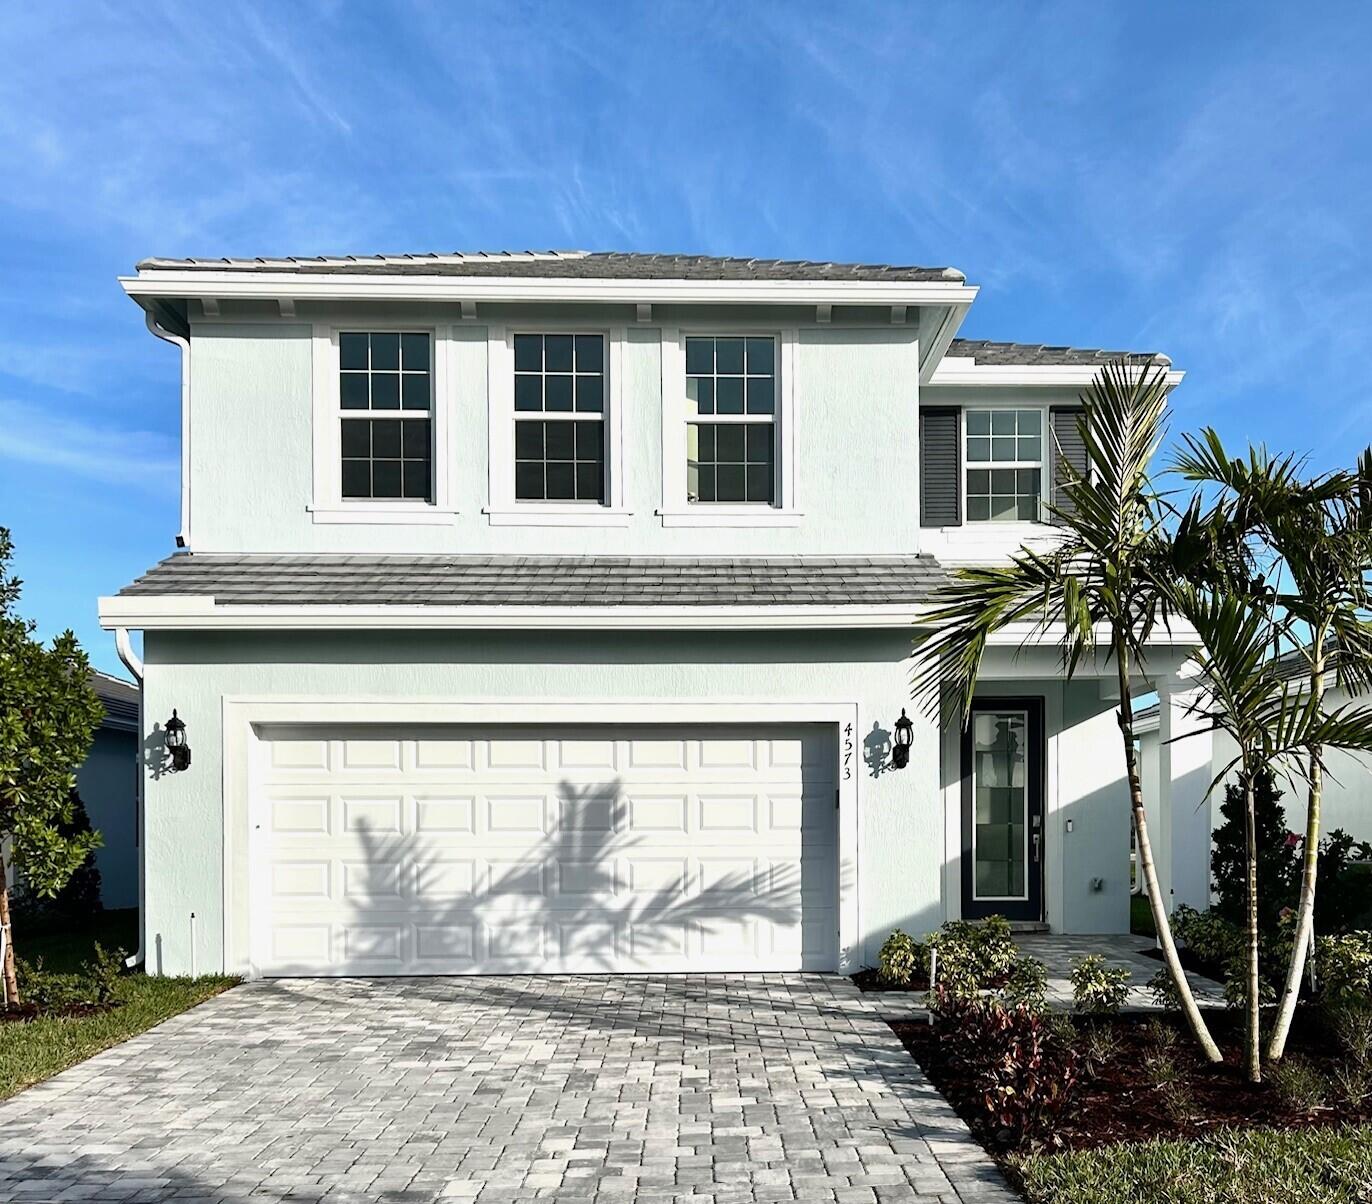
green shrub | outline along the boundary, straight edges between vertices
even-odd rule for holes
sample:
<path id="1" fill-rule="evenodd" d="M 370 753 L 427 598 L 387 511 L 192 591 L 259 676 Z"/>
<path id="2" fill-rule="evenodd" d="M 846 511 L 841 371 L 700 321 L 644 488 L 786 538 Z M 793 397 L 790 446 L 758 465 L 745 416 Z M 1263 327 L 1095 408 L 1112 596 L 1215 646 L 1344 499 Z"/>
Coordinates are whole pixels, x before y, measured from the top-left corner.
<path id="1" fill-rule="evenodd" d="M 123 951 L 105 951 L 97 942 L 93 957 L 78 972 L 62 973 L 45 970 L 41 957 L 31 964 L 22 958 L 15 958 L 21 999 L 44 1013 L 64 1011 L 79 1006 L 109 1005 L 115 998 L 117 981 L 122 971 Z"/>
<path id="2" fill-rule="evenodd" d="M 1093 1077 L 1099 1074 L 1108 1062 L 1118 1053 L 1121 1042 L 1118 1033 L 1108 1024 L 1092 1023 L 1088 1022 L 1080 1032 L 1077 1041 L 1077 1047 L 1082 1058 L 1087 1074 Z"/>
<path id="3" fill-rule="evenodd" d="M 1244 944 L 1243 932 L 1239 927 L 1215 911 L 1199 912 L 1185 905 L 1179 905 L 1172 914 L 1173 933 L 1196 958 L 1214 967 L 1220 967 L 1236 955 L 1242 956 Z"/>
<path id="4" fill-rule="evenodd" d="M 955 994 L 938 987 L 933 993 L 933 1008 L 940 1026 L 940 1034 L 974 1077 L 986 1117 L 996 1128 L 1001 1142 L 1018 1148 L 1051 1134 L 1055 1121 L 1068 1108 L 1080 1078 L 1079 1058 L 1071 1042 L 1063 1038 L 1064 1029 L 1050 1017 L 1023 1006 L 1007 1007 L 993 998 Z"/>
<path id="5" fill-rule="evenodd" d="M 1127 998 L 1130 972 L 1127 968 L 1110 966 L 1100 954 L 1090 954 L 1073 961 L 1070 975 L 1074 996 L 1074 1006 L 1077 1011 L 1089 1015 L 1105 1015 L 1117 1013 Z"/>
<path id="6" fill-rule="evenodd" d="M 1288 1055 L 1270 1067 L 1268 1074 L 1269 1084 L 1285 1105 L 1291 1109 L 1306 1112 L 1323 1105 L 1328 1095 L 1329 1083 L 1317 1068 L 1298 1055 Z"/>
<path id="7" fill-rule="evenodd" d="M 1156 1005 L 1167 1011 L 1181 1011 L 1181 998 L 1168 970 L 1164 967 L 1156 972 L 1147 982 L 1146 987 Z"/>
<path id="8" fill-rule="evenodd" d="M 902 930 L 896 929 L 887 938 L 880 949 L 878 959 L 878 974 L 885 983 L 898 986 L 908 986 L 921 966 L 924 955 L 922 946 Z"/>
<path id="9" fill-rule="evenodd" d="M 983 921 L 949 921 L 927 941 L 927 950 L 937 950 L 937 981 L 954 993 L 971 994 L 1006 977 L 1020 956 L 1012 936 L 1009 922 L 999 916 L 992 916 Z"/>
<path id="10" fill-rule="evenodd" d="M 1321 999 L 1333 1007 L 1364 1006 L 1372 1005 L 1372 932 L 1358 931 L 1339 936 L 1316 937 L 1316 978 Z"/>
<path id="11" fill-rule="evenodd" d="M 1022 1006 L 1035 1011 L 1043 1011 L 1046 1007 L 1047 968 L 1040 961 L 1028 956 L 1021 956 L 1016 958 L 999 993 L 1002 1000 L 1009 1006 Z"/>

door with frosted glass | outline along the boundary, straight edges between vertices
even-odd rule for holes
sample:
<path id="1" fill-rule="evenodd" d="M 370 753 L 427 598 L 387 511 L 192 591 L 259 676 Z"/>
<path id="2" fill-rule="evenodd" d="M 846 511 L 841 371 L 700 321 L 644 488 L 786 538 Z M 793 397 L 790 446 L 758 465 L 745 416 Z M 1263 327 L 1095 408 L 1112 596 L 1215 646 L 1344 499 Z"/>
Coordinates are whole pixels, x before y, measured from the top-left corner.
<path id="1" fill-rule="evenodd" d="M 962 742 L 962 917 L 979 918 L 997 913 L 1011 920 L 1036 921 L 1042 920 L 1043 806 L 1043 708 L 1041 698 L 977 700 Z"/>

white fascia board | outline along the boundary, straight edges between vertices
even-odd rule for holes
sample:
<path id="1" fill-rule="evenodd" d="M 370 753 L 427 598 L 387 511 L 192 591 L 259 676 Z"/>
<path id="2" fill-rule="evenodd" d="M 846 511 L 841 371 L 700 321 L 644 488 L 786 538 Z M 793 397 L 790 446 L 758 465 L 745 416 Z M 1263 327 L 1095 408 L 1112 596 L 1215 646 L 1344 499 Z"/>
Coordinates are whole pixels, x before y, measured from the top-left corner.
<path id="1" fill-rule="evenodd" d="M 923 341 L 920 349 L 919 384 L 926 385 L 934 382 L 946 352 L 971 307 L 971 299 L 950 305 L 937 330 L 929 339 Z"/>
<path id="2" fill-rule="evenodd" d="M 490 277 L 348 274 L 306 275 L 284 272 L 185 271 L 152 269 L 119 280 L 126 293 L 140 303 L 163 298 L 335 301 L 522 302 L 566 302 L 632 304 L 715 304 L 948 305 L 969 307 L 978 293 L 977 287 L 957 282 L 682 280 Z"/>
<path id="3" fill-rule="evenodd" d="M 1047 628 L 1041 628 L 1034 624 L 1020 623 L 1005 626 L 988 637 L 987 645 L 997 647 L 1058 647 L 1063 642 L 1064 630 L 1061 625 L 1053 625 Z M 1147 647 L 1160 649 L 1173 648 L 1189 649 L 1199 645 L 1199 637 L 1194 628 L 1187 624 L 1176 622 L 1168 628 L 1158 625 L 1146 642 Z M 1109 632 L 1099 627 L 1096 631 L 1096 644 L 1103 649 L 1109 642 Z"/>
<path id="4" fill-rule="evenodd" d="M 678 606 L 656 605 L 603 607 L 581 606 L 497 606 L 463 607 L 379 605 L 216 605 L 212 597 L 202 595 L 132 596 L 103 597 L 98 601 L 101 627 L 143 630 L 364 630 L 486 630 L 539 629 L 739 630 L 913 627 L 919 617 L 917 609 L 909 606 Z"/>
<path id="5" fill-rule="evenodd" d="M 1102 365 L 976 365 L 966 357 L 941 360 L 927 383 L 933 386 L 1002 386 L 1019 388 L 1030 387 L 1085 387 L 1096 379 Z M 1168 389 L 1176 388 L 1184 378 L 1184 371 L 1172 369 L 1167 372 Z"/>

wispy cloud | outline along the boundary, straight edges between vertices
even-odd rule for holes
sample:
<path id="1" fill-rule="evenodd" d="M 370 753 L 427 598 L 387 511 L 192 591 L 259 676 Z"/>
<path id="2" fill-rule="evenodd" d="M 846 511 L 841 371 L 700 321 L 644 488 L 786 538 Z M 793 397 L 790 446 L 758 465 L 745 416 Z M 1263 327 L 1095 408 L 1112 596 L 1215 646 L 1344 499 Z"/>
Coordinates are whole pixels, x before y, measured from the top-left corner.
<path id="1" fill-rule="evenodd" d="M 31 403 L 0 399 L 0 457 L 32 463 L 91 481 L 138 490 L 157 497 L 175 493 L 179 486 L 180 461 L 178 443 L 164 434 L 142 430 L 126 429 L 110 423 L 95 423 L 69 415 L 56 414 Z"/>

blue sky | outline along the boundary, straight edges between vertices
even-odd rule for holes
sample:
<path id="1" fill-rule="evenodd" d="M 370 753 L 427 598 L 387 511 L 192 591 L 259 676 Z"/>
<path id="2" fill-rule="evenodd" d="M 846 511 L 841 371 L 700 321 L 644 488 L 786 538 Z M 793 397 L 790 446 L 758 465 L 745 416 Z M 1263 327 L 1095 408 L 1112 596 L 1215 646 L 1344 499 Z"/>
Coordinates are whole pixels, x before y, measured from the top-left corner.
<path id="1" fill-rule="evenodd" d="M 964 335 L 1165 351 L 1190 374 L 1174 404 L 1179 428 L 1212 421 L 1229 438 L 1307 452 L 1314 468 L 1349 462 L 1369 437 L 1368 343 L 1372 336 L 1372 130 L 1365 76 L 1372 7 L 1327 5 L 429 4 L 9 4 L 0 20 L 0 523 L 13 529 L 26 610 L 46 635 L 71 625 L 103 668 L 118 669 L 111 639 L 98 629 L 94 603 L 169 552 L 178 521 L 178 368 L 176 351 L 151 337 L 114 279 L 142 256 L 356 253 L 534 247 L 652 250 L 956 265 L 983 288 Z"/>

